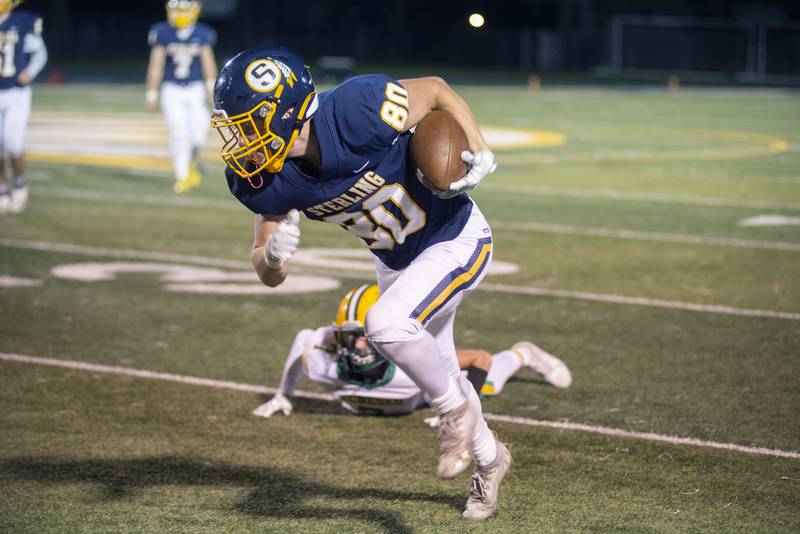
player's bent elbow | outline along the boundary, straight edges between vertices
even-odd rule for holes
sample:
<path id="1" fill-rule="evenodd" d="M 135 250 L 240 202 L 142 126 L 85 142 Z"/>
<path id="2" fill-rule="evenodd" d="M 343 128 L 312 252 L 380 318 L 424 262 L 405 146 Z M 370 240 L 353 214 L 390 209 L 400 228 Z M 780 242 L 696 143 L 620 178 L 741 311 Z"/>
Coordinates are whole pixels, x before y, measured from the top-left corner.
<path id="1" fill-rule="evenodd" d="M 286 278 L 286 273 L 280 271 L 267 268 L 262 270 L 257 270 L 258 277 L 263 284 L 269 287 L 273 288 L 278 286 L 283 283 Z"/>

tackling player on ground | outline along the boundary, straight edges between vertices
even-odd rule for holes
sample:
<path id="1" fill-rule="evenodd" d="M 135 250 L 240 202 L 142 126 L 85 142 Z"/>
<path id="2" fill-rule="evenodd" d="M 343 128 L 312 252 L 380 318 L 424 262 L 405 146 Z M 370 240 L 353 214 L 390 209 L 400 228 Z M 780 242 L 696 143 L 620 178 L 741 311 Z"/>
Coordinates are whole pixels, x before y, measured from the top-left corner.
<path id="1" fill-rule="evenodd" d="M 25 209 L 28 199 L 28 188 L 25 177 L 24 140 L 31 107 L 31 91 L 30 84 L 44 67 L 47 61 L 47 51 L 42 36 L 42 20 L 36 13 L 15 9 L 23 0 L 0 0 L 0 149 L 2 156 L 0 163 L 0 214 L 21 212 Z M 6 156 L 10 158 L 13 175 L 13 183 L 9 185 L 6 178 L 5 161 Z"/>
<path id="2" fill-rule="evenodd" d="M 146 108 L 151 111 L 158 111 L 160 85 L 160 102 L 168 128 L 172 163 L 175 179 L 174 190 L 177 194 L 185 192 L 201 183 L 201 175 L 197 162 L 200 151 L 205 143 L 208 130 L 208 111 L 206 100 L 211 96 L 217 71 L 213 50 L 216 39 L 216 32 L 207 25 L 197 21 L 201 10 L 201 2 L 194 0 L 169 0 L 166 5 L 168 21 L 155 24 L 150 29 L 148 40 L 151 50 L 146 83 Z"/>
<path id="3" fill-rule="evenodd" d="M 492 256 L 492 231 L 476 204 L 465 193 L 495 169 L 495 160 L 467 104 L 439 77 L 396 80 L 381 74 L 354 77 L 336 88 L 318 95 L 302 59 L 286 49 L 255 48 L 242 52 L 225 64 L 215 85 L 212 124 L 223 137 L 222 157 L 230 190 L 255 216 L 255 237 L 250 259 L 263 284 L 276 287 L 287 277 L 289 260 L 297 250 L 300 234 L 298 209 L 310 219 L 338 224 L 362 240 L 375 255 L 376 274 L 382 295 L 366 315 L 364 327 L 369 342 L 412 379 L 430 400 L 431 407 L 441 416 L 438 477 L 448 479 L 459 475 L 475 461 L 481 494 L 471 493 L 463 517 L 481 520 L 495 513 L 498 488 L 512 461 L 507 448 L 489 429 L 483 418 L 479 397 L 460 371 L 453 339 L 453 325 L 458 304 L 484 278 Z M 466 175 L 437 197 L 421 183 L 408 159 L 409 131 L 432 110 L 448 111 L 465 131 L 470 148 L 461 155 L 470 168 Z"/>
<path id="4" fill-rule="evenodd" d="M 303 375 L 329 391 L 346 410 L 361 415 L 402 415 L 424 407 L 428 404 L 422 392 L 404 372 L 379 354 L 364 336 L 364 322 L 367 312 L 380 296 L 377 284 L 353 288 L 341 301 L 333 324 L 315 329 L 303 329 L 296 335 L 284 367 L 277 395 L 253 411 L 254 415 L 269 417 L 279 410 L 288 416 L 293 408 L 289 399 Z M 458 350 L 457 355 L 460 367 L 476 391 L 486 397 L 500 394 L 507 382 L 522 366 L 535 371 L 549 383 L 559 388 L 567 388 L 571 382 L 571 373 L 562 361 L 529 342 L 521 342 L 508 349 L 493 355 L 483 350 Z"/>

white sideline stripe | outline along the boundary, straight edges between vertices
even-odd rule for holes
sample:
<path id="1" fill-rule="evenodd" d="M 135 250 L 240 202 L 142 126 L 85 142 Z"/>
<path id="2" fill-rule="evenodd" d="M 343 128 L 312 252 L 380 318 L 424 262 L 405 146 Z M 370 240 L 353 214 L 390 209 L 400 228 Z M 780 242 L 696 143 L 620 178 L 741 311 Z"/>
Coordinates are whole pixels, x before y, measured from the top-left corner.
<path id="1" fill-rule="evenodd" d="M 682 445 L 730 450 L 745 453 L 788 458 L 800 458 L 800 452 L 707 441 L 695 438 L 687 438 L 644 432 L 640 432 L 576 423 L 545 421 L 511 416 L 483 413 L 487 420 L 530 426 L 579 431 L 625 438 L 631 438 Z M 111 366 L 84 362 L 23 355 L 12 353 L 0 353 L 0 360 L 21 363 L 51 366 L 92 372 L 152 379 L 260 394 L 276 394 L 278 389 L 267 387 L 234 382 L 143 370 L 117 366 Z M 326 401 L 337 401 L 332 395 L 296 390 L 293 396 Z"/>
<path id="2" fill-rule="evenodd" d="M 161 380 L 180 383 L 263 394 L 275 394 L 279 391 L 275 388 L 211 379 L 207 379 L 183 375 L 143 370 L 119 366 L 113 366 L 76 361 L 65 360 L 23 355 L 12 353 L 0 353 L 0 360 L 73 369 L 84 371 L 142 378 Z M 296 391 L 294 395 L 301 397 L 329 401 L 335 400 L 332 395 L 301 391 Z"/>
<path id="3" fill-rule="evenodd" d="M 718 305 L 711 305 L 637 297 L 629 297 L 617 295 L 601 294 L 510 285 L 483 282 L 477 289 L 504 293 L 537 295 L 621 304 L 636 305 L 703 312 L 752 317 L 763 317 L 793 320 L 800 320 L 800 313 L 755 309 L 737 308 Z"/>
<path id="4" fill-rule="evenodd" d="M 689 196 L 602 189 L 584 189 L 540 186 L 521 184 L 517 185 L 494 182 L 481 183 L 481 189 L 493 191 L 508 192 L 515 194 L 530 194 L 560 197 L 594 199 L 605 199 L 644 202 L 693 205 L 715 207 L 749 208 L 756 209 L 777 209 L 800 210 L 800 203 L 769 200 L 736 199 L 719 197 Z"/>
<path id="5" fill-rule="evenodd" d="M 800 452 L 755 447 L 701 440 L 696 438 L 685 438 L 648 432 L 627 431 L 620 429 L 578 423 L 543 421 L 511 416 L 483 413 L 486 420 L 530 426 L 550 428 L 562 430 L 574 430 L 616 437 L 631 438 L 667 443 L 677 445 L 684 445 L 720 449 L 746 453 L 789 458 L 800 458 Z"/>
<path id="6" fill-rule="evenodd" d="M 591 227 L 579 227 L 566 225 L 531 222 L 492 222 L 492 229 L 523 231 L 532 231 L 546 233 L 551 233 L 638 240 L 696 244 L 748 248 L 757 248 L 790 251 L 796 252 L 800 251 L 800 243 L 762 240 L 753 240 L 734 238 L 707 237 L 678 234 L 611 229 Z"/>
<path id="7" fill-rule="evenodd" d="M 221 259 L 199 256 L 157 252 L 136 250 L 105 248 L 71 244 L 67 243 L 56 243 L 0 238 L 0 246 L 6 247 L 53 252 L 69 253 L 93 256 L 146 260 L 163 261 L 194 264 L 235 269 L 252 269 L 251 263 L 242 261 Z"/>
<path id="8" fill-rule="evenodd" d="M 482 283 L 477 289 L 514 294 L 523 294 L 633 305 L 641 305 L 654 307 L 743 316 L 775 318 L 793 320 L 800 320 L 800 313 L 753 309 L 737 308 L 718 305 L 711 305 L 616 295 L 548 289 L 535 287 L 500 284 Z M 176 262 L 248 270 L 252 267 L 249 262 L 219 259 L 199 256 L 120 249 L 113 249 L 61 243 L 55 243 L 10 239 L 0 238 L 0 246 L 46 251 L 121 258 Z M 352 278 L 352 273 L 345 277 Z"/>
<path id="9" fill-rule="evenodd" d="M 492 229 L 590 236 L 649 241 L 684 243 L 704 245 L 782 250 L 795 252 L 800 251 L 800 243 L 765 240 L 753 240 L 733 238 L 708 237 L 702 236 L 592 227 L 583 227 L 548 223 L 528 222 L 492 221 Z M 228 202 L 190 198 L 175 198 L 153 195 L 143 195 L 127 193 L 117 193 L 111 194 L 99 191 L 53 187 L 36 188 L 36 194 L 42 196 L 78 200 L 96 201 L 117 204 L 131 204 L 157 206 L 170 206 L 188 208 L 218 209 L 241 212 L 240 207 L 233 202 Z M 761 201 L 745 207 L 765 207 Z M 794 209 L 800 209 L 800 205 L 796 205 Z M 770 203 L 773 208 L 776 203 Z"/>

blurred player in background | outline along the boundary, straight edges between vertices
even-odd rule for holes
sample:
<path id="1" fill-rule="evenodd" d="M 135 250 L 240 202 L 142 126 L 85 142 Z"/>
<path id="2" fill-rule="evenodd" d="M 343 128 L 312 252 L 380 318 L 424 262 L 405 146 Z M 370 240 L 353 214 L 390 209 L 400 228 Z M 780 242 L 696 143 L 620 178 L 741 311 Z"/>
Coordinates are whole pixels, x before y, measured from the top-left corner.
<path id="1" fill-rule="evenodd" d="M 42 20 L 37 14 L 15 9 L 23 0 L 0 0 L 0 148 L 3 157 L 0 163 L 0 213 L 19 213 L 26 208 L 28 197 L 28 187 L 25 179 L 24 140 L 31 104 L 31 91 L 30 84 L 47 63 L 47 51 L 42 36 Z M 6 178 L 5 161 L 6 156 L 10 157 L 13 176 L 13 182 L 10 186 Z"/>
<path id="2" fill-rule="evenodd" d="M 448 480 L 457 476 L 476 462 L 474 483 L 462 517 L 478 521 L 495 514 L 499 487 L 512 463 L 509 450 L 488 427 L 482 415 L 480 399 L 459 368 L 452 332 L 457 307 L 485 276 L 492 257 L 492 231 L 477 205 L 465 194 L 496 168 L 495 160 L 466 102 L 439 77 L 396 80 L 381 74 L 358 76 L 318 96 L 309 71 L 300 57 L 285 49 L 254 48 L 240 53 L 225 64 L 215 85 L 213 125 L 223 137 L 222 159 L 227 163 L 226 176 L 231 193 L 255 214 L 255 237 L 250 259 L 261 281 L 270 287 L 282 284 L 288 273 L 288 261 L 299 247 L 299 209 L 309 218 L 340 225 L 361 239 L 375 255 L 376 274 L 381 294 L 366 316 L 363 329 L 372 346 L 409 376 L 430 400 L 431 407 L 440 415 L 438 477 Z M 465 132 L 470 148 L 459 154 L 468 167 L 465 176 L 450 184 L 450 189 L 435 194 L 417 179 L 415 166 L 408 164 L 410 132 L 427 114 L 436 109 L 449 112 Z"/>
<path id="3" fill-rule="evenodd" d="M 168 127 L 171 156 L 175 178 L 174 190 L 178 193 L 185 192 L 201 183 L 201 175 L 197 160 L 206 140 L 209 113 L 206 102 L 213 92 L 213 86 L 217 73 L 217 68 L 213 50 L 216 40 L 216 32 L 207 25 L 197 21 L 201 10 L 201 2 L 194 0 L 169 0 L 166 5 L 168 21 L 155 24 L 150 29 L 148 40 L 151 50 L 146 83 L 146 108 L 151 111 L 158 111 L 160 85 L 160 102 Z"/>
<path id="4" fill-rule="evenodd" d="M 292 412 L 292 405 L 288 397 L 292 396 L 303 374 L 330 392 L 346 410 L 361 415 L 403 415 L 428 405 L 423 393 L 405 373 L 380 355 L 364 336 L 364 321 L 368 310 L 378 299 L 379 289 L 376 284 L 352 289 L 341 302 L 333 325 L 301 330 L 296 336 L 285 364 L 278 392 L 274 397 L 254 410 L 253 415 L 269 417 L 279 410 L 287 416 Z M 571 382 L 571 373 L 562 361 L 529 342 L 521 342 L 508 349 L 493 355 L 484 350 L 458 350 L 457 355 L 460 368 L 476 391 L 483 396 L 494 396 L 502 392 L 505 384 L 522 366 L 541 374 L 547 382 L 559 388 L 567 388 Z"/>

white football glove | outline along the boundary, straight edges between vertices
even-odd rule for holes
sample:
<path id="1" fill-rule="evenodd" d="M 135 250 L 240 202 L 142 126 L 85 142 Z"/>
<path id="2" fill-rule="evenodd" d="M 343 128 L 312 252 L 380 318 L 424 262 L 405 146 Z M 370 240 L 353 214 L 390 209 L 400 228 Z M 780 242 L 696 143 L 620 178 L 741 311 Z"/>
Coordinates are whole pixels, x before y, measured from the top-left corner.
<path id="1" fill-rule="evenodd" d="M 268 266 L 275 269 L 279 268 L 282 263 L 289 260 L 297 251 L 301 232 L 299 228 L 299 214 L 298 210 L 292 209 L 287 215 L 278 225 L 277 229 L 270 235 L 265 250 L 265 258 Z"/>
<path id="2" fill-rule="evenodd" d="M 291 414 L 293 407 L 290 401 L 283 394 L 277 393 L 272 399 L 265 403 L 264 403 L 251 412 L 254 415 L 262 417 L 270 417 L 278 411 L 280 411 L 287 416 Z"/>
<path id="3" fill-rule="evenodd" d="M 483 178 L 489 174 L 495 171 L 497 166 L 494 155 L 490 150 L 486 150 L 473 153 L 465 150 L 461 154 L 462 161 L 468 165 L 468 171 L 464 177 L 457 181 L 450 184 L 450 189 L 437 195 L 442 198 L 450 198 L 465 192 L 476 188 Z"/>

